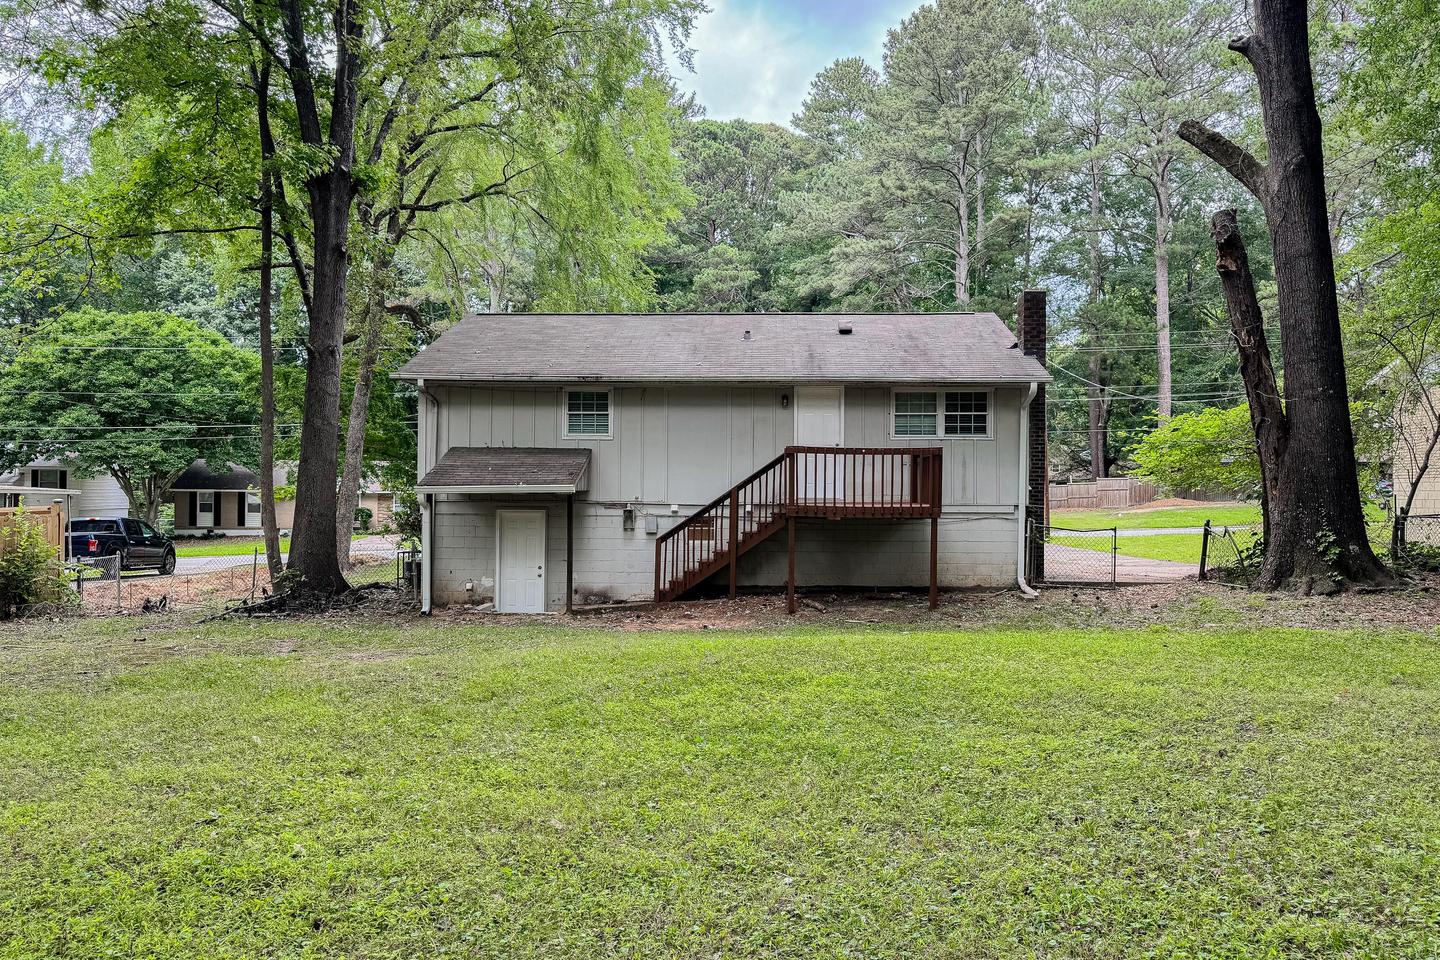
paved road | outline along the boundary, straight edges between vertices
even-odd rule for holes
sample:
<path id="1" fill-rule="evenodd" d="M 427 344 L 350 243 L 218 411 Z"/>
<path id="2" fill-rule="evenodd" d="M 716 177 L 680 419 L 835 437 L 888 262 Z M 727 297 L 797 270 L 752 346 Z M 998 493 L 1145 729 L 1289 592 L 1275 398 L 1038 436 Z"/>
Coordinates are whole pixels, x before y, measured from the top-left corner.
<path id="1" fill-rule="evenodd" d="M 178 557 L 176 574 L 180 575 L 205 573 L 237 567 L 250 567 L 255 560 L 252 552 L 234 555 L 201 557 L 189 556 Z M 397 552 L 399 538 L 391 536 L 370 536 L 354 541 L 351 549 L 352 555 L 361 555 L 393 558 Z M 288 554 L 281 555 L 288 560 Z"/>

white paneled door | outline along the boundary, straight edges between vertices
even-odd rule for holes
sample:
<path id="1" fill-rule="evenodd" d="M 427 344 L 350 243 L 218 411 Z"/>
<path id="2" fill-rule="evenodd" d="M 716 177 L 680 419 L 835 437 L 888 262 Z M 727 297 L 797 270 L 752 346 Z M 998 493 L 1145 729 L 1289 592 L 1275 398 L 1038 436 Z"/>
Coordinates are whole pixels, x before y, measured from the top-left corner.
<path id="1" fill-rule="evenodd" d="M 506 613 L 540 613 L 545 611 L 545 512 L 541 510 L 498 510 L 497 515 L 497 585 L 496 610 Z"/>
<path id="2" fill-rule="evenodd" d="M 843 441 L 843 408 L 844 388 L 839 386 L 798 386 L 795 390 L 796 420 L 796 444 L 800 446 L 825 447 L 839 447 Z M 834 499 L 843 495 L 844 479 L 835 475 L 834 462 L 830 457 L 802 456 L 805 461 L 798 466 L 800 473 L 800 496 L 807 499 Z"/>

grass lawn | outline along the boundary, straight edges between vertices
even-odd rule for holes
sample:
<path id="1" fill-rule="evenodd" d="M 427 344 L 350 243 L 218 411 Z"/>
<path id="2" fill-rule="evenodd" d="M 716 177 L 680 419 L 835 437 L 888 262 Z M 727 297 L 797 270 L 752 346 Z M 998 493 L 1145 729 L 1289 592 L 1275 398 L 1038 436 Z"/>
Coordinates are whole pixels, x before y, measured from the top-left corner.
<path id="1" fill-rule="evenodd" d="M 193 538 L 176 540 L 176 555 L 182 557 L 208 557 L 250 555 L 257 549 L 264 553 L 264 537 L 250 537 L 217 537 L 205 539 Z M 290 536 L 282 536 L 280 543 L 282 552 L 289 550 Z"/>
<path id="2" fill-rule="evenodd" d="M 181 557 L 216 557 L 221 556 L 252 555 L 258 548 L 263 554 L 264 548 L 263 537 L 258 536 L 252 537 L 183 538 L 176 541 L 176 554 Z M 280 544 L 282 552 L 289 551 L 290 537 L 286 535 L 281 537 Z M 378 535 L 373 533 L 355 533 L 351 538 L 355 540 Z"/>
<path id="3" fill-rule="evenodd" d="M 1433 635 L 1237 629 L 703 632 L 632 634 L 409 623 L 395 627 L 336 622 L 174 625 L 134 619 L 0 632 L 0 957 L 1133 957 L 1432 957 L 1440 946 L 1440 644 Z"/>
<path id="4" fill-rule="evenodd" d="M 1142 529 L 1202 527 L 1207 519 L 1218 525 L 1261 523 L 1259 503 L 1218 503 L 1199 507 L 1174 507 L 1151 509 L 1136 507 L 1113 510 L 1075 511 L 1061 510 L 1051 511 L 1051 521 L 1054 526 L 1085 530 L 1118 527 L 1122 529 Z"/>
<path id="5" fill-rule="evenodd" d="M 1149 536 L 1120 536 L 1116 545 L 1118 555 L 1199 564 L 1202 536 L 1198 534 L 1164 534 Z M 1066 537 L 1062 531 L 1052 533 L 1052 542 L 1069 547 L 1075 547 L 1107 553 L 1111 550 L 1110 538 L 1080 537 Z"/>

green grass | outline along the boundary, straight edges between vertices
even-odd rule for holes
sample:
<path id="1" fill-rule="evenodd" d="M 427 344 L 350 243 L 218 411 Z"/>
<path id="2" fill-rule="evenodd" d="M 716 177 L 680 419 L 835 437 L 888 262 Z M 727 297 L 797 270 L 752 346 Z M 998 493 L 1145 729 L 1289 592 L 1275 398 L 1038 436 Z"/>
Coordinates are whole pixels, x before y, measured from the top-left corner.
<path id="1" fill-rule="evenodd" d="M 1166 534 L 1136 537 L 1119 536 L 1115 550 L 1119 555 L 1198 564 L 1201 547 L 1202 535 L 1198 534 Z M 1053 532 L 1052 542 L 1069 547 L 1075 547 L 1107 553 L 1111 550 L 1110 538 L 1068 537 L 1061 532 Z"/>
<path id="2" fill-rule="evenodd" d="M 1207 519 L 1218 525 L 1261 523 L 1260 506 L 1256 504 L 1218 503 L 1200 507 L 1176 507 L 1152 509 L 1137 507 L 1114 510 L 1076 511 L 1051 511 L 1051 522 L 1054 526 L 1075 529 L 1102 529 L 1116 527 L 1124 529 L 1186 528 L 1203 526 Z"/>
<path id="3" fill-rule="evenodd" d="M 538 957 L 1432 957 L 1440 950 L 1440 646 L 1434 637 L 1405 633 L 1219 630 L 719 633 L 631 634 L 355 622 L 177 625 L 130 619 L 0 633 L 0 958 Z"/>
<path id="4" fill-rule="evenodd" d="M 257 549 L 264 553 L 264 542 L 262 537 L 217 537 L 206 539 L 184 539 L 176 541 L 176 556 L 187 557 L 211 557 L 245 555 L 251 555 Z M 280 547 L 283 552 L 289 550 L 290 538 L 286 536 L 281 536 Z"/>
<path id="5" fill-rule="evenodd" d="M 245 537 L 182 538 L 176 541 L 176 556 L 187 557 L 208 557 L 250 555 L 259 549 L 263 555 L 264 547 L 263 536 Z M 290 543 L 290 536 L 281 536 L 280 545 L 282 552 L 288 551 Z M 351 538 L 355 540 L 380 535 L 373 533 L 355 533 Z"/>

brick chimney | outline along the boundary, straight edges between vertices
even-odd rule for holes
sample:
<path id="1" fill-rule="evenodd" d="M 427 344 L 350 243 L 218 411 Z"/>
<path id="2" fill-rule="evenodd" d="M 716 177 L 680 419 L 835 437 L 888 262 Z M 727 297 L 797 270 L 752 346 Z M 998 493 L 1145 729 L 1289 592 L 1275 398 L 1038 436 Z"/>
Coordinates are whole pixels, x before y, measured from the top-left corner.
<path id="1" fill-rule="evenodd" d="M 1026 516 L 1038 523 L 1044 523 L 1048 518 L 1048 468 L 1046 388 L 1041 384 L 1029 408 L 1028 456 L 1029 460 L 1029 491 Z M 1047 346 L 1046 292 L 1042 290 L 1025 290 L 1020 295 L 1017 313 L 1018 341 L 1023 352 L 1045 365 Z M 1043 573 L 1043 557 L 1036 556 L 1031 559 L 1032 575 L 1038 580 Z"/>

